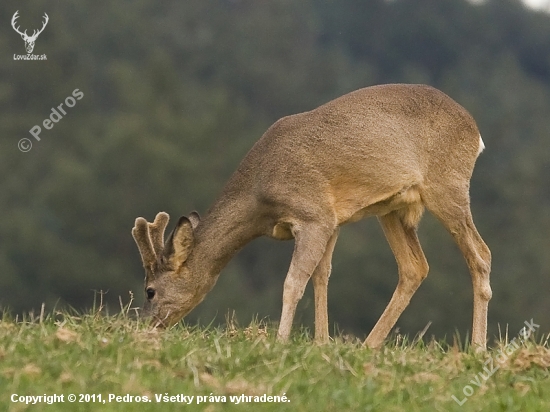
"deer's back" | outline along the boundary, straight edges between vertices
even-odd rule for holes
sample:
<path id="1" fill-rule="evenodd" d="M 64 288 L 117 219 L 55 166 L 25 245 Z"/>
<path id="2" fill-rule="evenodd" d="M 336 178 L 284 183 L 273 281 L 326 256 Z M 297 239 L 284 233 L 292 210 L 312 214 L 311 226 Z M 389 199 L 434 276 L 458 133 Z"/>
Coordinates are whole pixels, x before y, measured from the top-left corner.
<path id="1" fill-rule="evenodd" d="M 469 181 L 479 150 L 479 134 L 475 122 L 467 111 L 445 94 L 431 87 L 422 85 L 384 85 L 360 89 L 329 102 L 311 111 L 282 118 L 269 128 L 244 159 L 238 173 L 252 183 L 257 197 L 268 203 L 296 204 L 296 208 L 309 208 L 315 213 L 314 203 L 324 208 L 328 201 L 334 207 L 346 207 L 345 215 L 382 200 L 409 187 L 423 187 L 435 183 L 445 175 L 451 175 L 458 181 Z"/>

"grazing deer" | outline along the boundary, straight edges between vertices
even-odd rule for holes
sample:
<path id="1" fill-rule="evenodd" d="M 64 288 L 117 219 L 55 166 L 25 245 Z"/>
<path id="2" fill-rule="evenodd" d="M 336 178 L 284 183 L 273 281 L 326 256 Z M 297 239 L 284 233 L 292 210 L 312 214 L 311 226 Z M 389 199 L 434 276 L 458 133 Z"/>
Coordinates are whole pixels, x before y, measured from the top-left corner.
<path id="1" fill-rule="evenodd" d="M 264 235 L 280 240 L 295 239 L 293 256 L 284 285 L 282 312 L 277 338 L 284 341 L 289 337 L 296 307 L 310 278 L 313 282 L 315 306 L 315 340 L 322 342 L 328 341 L 327 287 L 331 268 L 331 259 L 340 226 L 370 216 L 377 216 L 398 263 L 399 281 L 391 300 L 364 344 L 372 348 L 379 348 L 428 272 L 428 265 L 415 231 L 425 208 L 434 214 L 452 235 L 464 255 L 472 277 L 474 298 L 472 344 L 482 349 L 486 346 L 487 309 L 492 294 L 489 281 L 491 253 L 473 224 L 469 203 L 469 184 L 476 159 L 484 148 L 476 123 L 466 110 L 442 92 L 425 85 L 395 85 L 369 87 L 352 92 L 308 112 L 282 118 L 271 126 L 245 157 L 203 220 L 195 211 L 188 217 L 181 217 L 165 244 L 163 239 L 169 216 L 161 211 L 152 223 L 137 217 L 132 233 L 140 251 L 145 269 L 146 309 L 152 314 L 157 325 L 167 327 L 176 323 L 201 302 L 214 285 L 222 269 L 239 249 L 254 238 Z"/>
<path id="2" fill-rule="evenodd" d="M 35 45 L 35 42 L 38 37 L 45 28 L 49 20 L 48 14 L 44 13 L 44 21 L 41 30 L 34 30 L 32 35 L 30 36 L 27 35 L 27 29 L 23 32 L 20 31 L 19 26 L 16 27 L 16 22 L 19 17 L 17 10 L 13 15 L 11 23 L 14 30 L 19 34 L 20 34 L 25 43 L 25 47 L 28 54 L 32 53 Z"/>

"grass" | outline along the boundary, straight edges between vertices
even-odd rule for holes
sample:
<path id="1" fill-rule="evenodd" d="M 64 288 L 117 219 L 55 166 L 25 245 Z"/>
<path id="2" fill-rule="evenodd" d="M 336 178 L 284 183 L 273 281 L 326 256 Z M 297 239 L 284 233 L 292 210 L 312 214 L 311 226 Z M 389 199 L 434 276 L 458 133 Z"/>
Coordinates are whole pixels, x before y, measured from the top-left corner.
<path id="1" fill-rule="evenodd" d="M 119 315 L 108 316 L 99 311 L 84 313 L 59 311 L 19 320 L 4 314 L 0 324 L 0 410 L 13 411 L 71 410 L 76 411 L 192 410 L 212 412 L 253 410 L 324 411 L 550 411 L 550 351 L 547 340 L 525 341 L 515 349 L 508 345 L 509 355 L 506 359 L 499 350 L 506 352 L 506 342 L 502 341 L 485 354 L 478 354 L 457 344 L 451 346 L 435 341 L 425 344 L 420 340 L 409 342 L 401 336 L 394 337 L 379 351 L 361 348 L 361 343 L 351 338 L 337 337 L 328 345 L 315 345 L 304 330 L 295 332 L 290 343 L 283 344 L 275 341 L 275 327 L 256 321 L 245 327 L 239 327 L 229 320 L 227 328 L 200 328 L 182 324 L 168 331 L 152 331 L 145 322 L 130 318 L 127 307 Z M 27 405 L 22 402 L 10 402 L 13 394 L 18 396 L 64 395 L 64 403 Z M 125 402 L 129 396 L 147 396 L 151 402 Z M 265 400 L 267 396 L 281 396 L 289 402 L 253 402 Z M 88 402 L 79 403 L 78 394 L 97 395 Z M 157 402 L 155 395 L 173 397 L 169 402 Z M 191 404 L 181 403 L 183 396 L 194 396 Z M 77 394 L 76 403 L 68 403 L 68 394 Z M 120 398 L 109 401 L 109 393 Z M 492 376 L 487 372 L 496 369 Z"/>

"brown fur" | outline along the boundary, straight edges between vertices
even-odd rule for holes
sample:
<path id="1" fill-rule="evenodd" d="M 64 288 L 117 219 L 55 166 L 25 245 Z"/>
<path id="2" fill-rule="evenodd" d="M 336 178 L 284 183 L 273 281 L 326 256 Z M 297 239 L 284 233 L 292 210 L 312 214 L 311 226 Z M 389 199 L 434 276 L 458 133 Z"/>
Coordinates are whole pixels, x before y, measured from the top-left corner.
<path id="1" fill-rule="evenodd" d="M 327 289 L 332 253 L 340 225 L 370 216 L 378 217 L 398 264 L 399 282 L 391 301 L 364 343 L 371 347 L 380 346 L 428 272 L 428 265 L 417 238 L 416 229 L 425 207 L 431 211 L 455 238 L 469 266 L 474 287 L 473 344 L 484 349 L 486 342 L 487 305 L 491 295 L 489 280 L 491 254 L 473 224 L 469 204 L 469 182 L 482 142 L 475 122 L 466 110 L 440 91 L 424 85 L 385 85 L 366 88 L 345 95 L 311 111 L 283 118 L 271 126 L 245 157 L 204 219 L 200 222 L 197 214 L 181 219 L 161 253 L 157 251 L 158 235 L 145 233 L 144 218 L 138 218 L 133 232 L 146 268 L 146 288 L 149 295 L 148 305 L 157 323 L 167 326 L 176 322 L 194 308 L 214 285 L 221 270 L 241 247 L 256 237 L 264 235 L 283 240 L 295 238 L 295 250 L 284 285 L 283 306 L 278 335 L 284 341 L 289 336 L 296 306 L 309 279 L 313 280 L 315 296 L 315 336 L 318 341 L 328 341 Z"/>

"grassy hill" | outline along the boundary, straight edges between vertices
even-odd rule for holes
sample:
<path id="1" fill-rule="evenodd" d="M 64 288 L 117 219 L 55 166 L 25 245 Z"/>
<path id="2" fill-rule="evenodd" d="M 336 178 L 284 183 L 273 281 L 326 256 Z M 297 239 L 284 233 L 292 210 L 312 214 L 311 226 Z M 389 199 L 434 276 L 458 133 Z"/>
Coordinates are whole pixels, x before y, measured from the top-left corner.
<path id="1" fill-rule="evenodd" d="M 182 324 L 166 332 L 152 331 L 145 322 L 134 319 L 126 306 L 119 315 L 109 316 L 98 310 L 83 314 L 56 311 L 16 320 L 5 314 L 0 322 L 0 410 L 15 411 L 69 410 L 74 411 L 192 410 L 217 411 L 269 410 L 280 411 L 550 411 L 550 352 L 547 336 L 509 342 L 517 335 L 504 337 L 485 354 L 477 354 L 458 343 L 451 346 L 434 341 L 426 343 L 396 335 L 379 352 L 363 348 L 357 339 L 344 336 L 337 337 L 329 345 L 315 346 L 306 330 L 295 332 L 289 344 L 275 342 L 276 328 L 263 322 L 252 322 L 248 327 L 240 327 L 229 320 L 226 328 L 200 328 Z M 70 402 L 70 394 L 76 395 L 76 402 Z"/>

